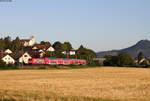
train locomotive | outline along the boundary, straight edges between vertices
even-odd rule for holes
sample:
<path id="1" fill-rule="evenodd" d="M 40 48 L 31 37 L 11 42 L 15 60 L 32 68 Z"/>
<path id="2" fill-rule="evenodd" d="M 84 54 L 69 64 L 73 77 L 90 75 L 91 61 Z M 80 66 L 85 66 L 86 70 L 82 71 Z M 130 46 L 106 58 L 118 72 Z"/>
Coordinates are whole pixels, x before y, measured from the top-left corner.
<path id="1" fill-rule="evenodd" d="M 28 63 L 31 64 L 39 64 L 54 65 L 86 65 L 87 64 L 86 60 L 82 59 L 76 59 L 62 58 L 31 58 L 33 59 L 29 59 Z"/>

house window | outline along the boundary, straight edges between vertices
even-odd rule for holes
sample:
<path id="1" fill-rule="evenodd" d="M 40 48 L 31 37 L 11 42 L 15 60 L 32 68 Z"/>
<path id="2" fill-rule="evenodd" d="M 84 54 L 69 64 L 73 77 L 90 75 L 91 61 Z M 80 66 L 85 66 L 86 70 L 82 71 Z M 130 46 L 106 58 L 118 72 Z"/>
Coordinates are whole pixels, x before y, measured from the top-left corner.
<path id="1" fill-rule="evenodd" d="M 26 55 L 24 55 L 24 57 L 29 57 Z"/>

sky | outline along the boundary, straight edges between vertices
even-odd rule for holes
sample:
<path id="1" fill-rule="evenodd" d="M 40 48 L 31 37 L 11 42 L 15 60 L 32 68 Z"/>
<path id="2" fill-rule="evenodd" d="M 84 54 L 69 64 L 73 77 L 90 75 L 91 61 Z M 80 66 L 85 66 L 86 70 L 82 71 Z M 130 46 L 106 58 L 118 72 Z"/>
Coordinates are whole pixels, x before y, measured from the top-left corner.
<path id="1" fill-rule="evenodd" d="M 102 51 L 125 48 L 135 44 L 137 42 L 144 39 L 150 39 L 150 0 L 12 0 L 12 2 L 0 2 L 0 37 L 10 36 L 14 38 L 17 36 L 21 38 L 27 38 L 31 36 L 35 36 L 38 42 L 42 40 L 49 41 L 53 44 L 56 40 L 62 42 L 67 41 L 71 42 L 74 48 L 78 48 L 81 44 L 86 47 L 92 49 L 97 52 Z"/>

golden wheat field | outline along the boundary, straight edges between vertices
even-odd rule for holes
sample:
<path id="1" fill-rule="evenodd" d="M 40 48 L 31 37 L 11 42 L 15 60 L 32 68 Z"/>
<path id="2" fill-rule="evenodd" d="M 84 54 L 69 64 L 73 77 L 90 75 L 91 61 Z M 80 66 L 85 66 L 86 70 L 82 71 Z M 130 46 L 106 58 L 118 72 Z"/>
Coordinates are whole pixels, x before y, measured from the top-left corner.
<path id="1" fill-rule="evenodd" d="M 65 69 L 43 70 L 8 70 L 0 71 L 0 101 L 150 101 L 150 69 L 134 68 L 120 68 L 112 67 L 97 67 L 97 68 L 75 69 Z"/>

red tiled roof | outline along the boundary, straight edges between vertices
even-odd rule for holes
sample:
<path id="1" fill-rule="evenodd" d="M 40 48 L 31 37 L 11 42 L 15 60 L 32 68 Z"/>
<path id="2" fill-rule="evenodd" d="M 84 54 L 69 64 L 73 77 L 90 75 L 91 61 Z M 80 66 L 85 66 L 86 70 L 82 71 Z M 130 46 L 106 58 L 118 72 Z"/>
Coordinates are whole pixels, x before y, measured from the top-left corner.
<path id="1" fill-rule="evenodd" d="M 47 45 L 43 45 L 37 44 L 32 47 L 37 47 L 39 49 L 45 49 L 46 50 L 52 46 Z"/>
<path id="2" fill-rule="evenodd" d="M 29 42 L 31 40 L 27 39 L 22 39 L 24 40 L 20 40 L 20 42 Z"/>
<path id="3" fill-rule="evenodd" d="M 32 51 L 28 51 L 28 54 L 33 58 L 38 58 L 39 56 L 39 52 Z"/>

